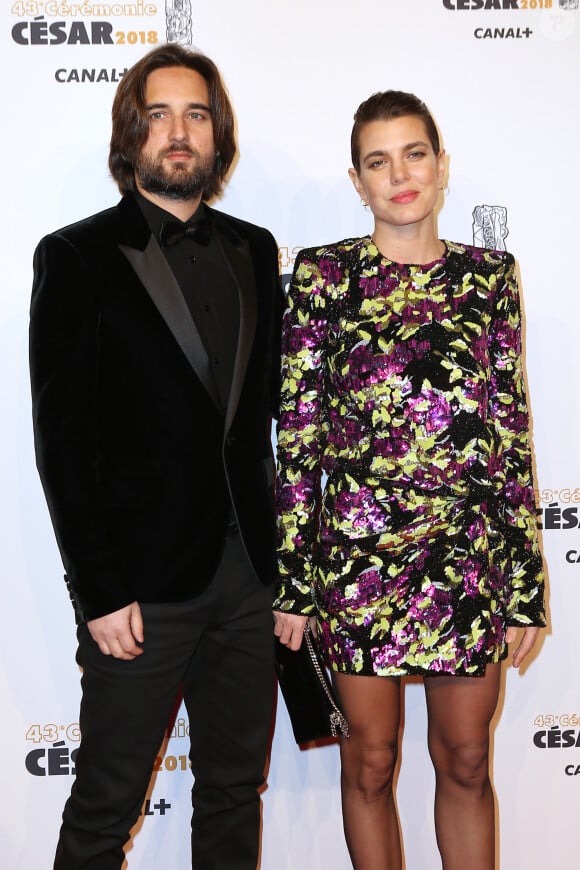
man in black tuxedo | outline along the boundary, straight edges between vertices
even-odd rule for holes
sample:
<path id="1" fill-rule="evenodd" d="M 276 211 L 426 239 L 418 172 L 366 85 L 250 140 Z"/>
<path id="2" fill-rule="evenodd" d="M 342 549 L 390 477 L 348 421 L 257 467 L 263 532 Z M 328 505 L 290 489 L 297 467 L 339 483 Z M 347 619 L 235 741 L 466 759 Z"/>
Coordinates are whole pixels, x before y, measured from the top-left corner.
<path id="1" fill-rule="evenodd" d="M 260 802 L 271 723 L 274 678 L 270 582 L 274 575 L 273 464 L 270 439 L 271 415 L 276 413 L 281 300 L 275 241 L 267 231 L 214 210 L 205 203 L 219 192 L 235 154 L 233 113 L 215 65 L 206 57 L 169 44 L 150 52 L 124 75 L 115 97 L 109 167 L 123 195 L 119 205 L 43 238 L 35 252 L 30 341 L 33 412 L 37 461 L 78 622 L 78 662 L 82 669 L 81 740 L 73 789 L 65 807 L 54 867 L 60 870 L 118 870 L 124 861 L 124 846 L 141 810 L 156 755 L 181 692 L 189 715 L 193 788 L 192 854 L 195 870 L 255 869 L 259 850 Z"/>

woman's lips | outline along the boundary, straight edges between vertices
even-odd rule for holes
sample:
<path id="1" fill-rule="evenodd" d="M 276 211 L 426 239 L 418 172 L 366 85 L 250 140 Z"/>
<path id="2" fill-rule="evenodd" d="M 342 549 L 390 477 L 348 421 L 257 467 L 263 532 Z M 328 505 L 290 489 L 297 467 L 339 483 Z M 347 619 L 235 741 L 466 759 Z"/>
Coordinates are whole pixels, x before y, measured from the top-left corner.
<path id="1" fill-rule="evenodd" d="M 406 191 L 396 195 L 391 198 L 391 201 L 400 204 L 406 204 L 413 201 L 418 195 L 418 191 Z"/>

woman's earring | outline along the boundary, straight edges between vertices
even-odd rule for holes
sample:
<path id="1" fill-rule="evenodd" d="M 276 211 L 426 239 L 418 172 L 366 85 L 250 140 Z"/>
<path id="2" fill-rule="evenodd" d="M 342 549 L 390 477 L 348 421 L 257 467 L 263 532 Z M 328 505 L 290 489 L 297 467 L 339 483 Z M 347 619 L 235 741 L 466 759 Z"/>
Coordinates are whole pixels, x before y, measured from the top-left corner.
<path id="1" fill-rule="evenodd" d="M 369 204 L 368 202 L 361 198 L 361 203 L 364 208 L 367 208 Z"/>

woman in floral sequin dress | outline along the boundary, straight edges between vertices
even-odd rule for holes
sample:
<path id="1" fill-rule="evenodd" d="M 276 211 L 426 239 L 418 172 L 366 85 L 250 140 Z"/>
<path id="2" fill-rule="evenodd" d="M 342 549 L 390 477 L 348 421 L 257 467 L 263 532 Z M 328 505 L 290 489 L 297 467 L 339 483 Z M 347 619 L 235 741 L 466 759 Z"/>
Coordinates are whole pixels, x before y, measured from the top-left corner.
<path id="1" fill-rule="evenodd" d="M 437 239 L 434 212 L 446 166 L 434 121 L 424 104 L 411 94 L 389 91 L 369 97 L 357 110 L 352 136 L 352 182 L 374 217 L 373 235 L 302 251 L 297 259 L 285 317 L 281 412 L 278 435 L 279 578 L 275 608 L 276 635 L 294 650 L 300 645 L 306 619 L 315 616 L 321 646 L 352 734 L 341 742 L 343 816 L 348 847 L 356 870 L 401 868 L 401 844 L 392 786 L 397 757 L 401 675 L 423 675 L 429 723 L 428 743 L 436 774 L 435 820 L 438 845 L 445 870 L 491 870 L 494 866 L 494 802 L 489 777 L 489 727 L 498 699 L 501 660 L 522 628 L 512 664 L 519 667 L 544 623 L 542 561 L 537 540 L 527 410 L 521 362 L 520 307 L 512 255 Z"/>

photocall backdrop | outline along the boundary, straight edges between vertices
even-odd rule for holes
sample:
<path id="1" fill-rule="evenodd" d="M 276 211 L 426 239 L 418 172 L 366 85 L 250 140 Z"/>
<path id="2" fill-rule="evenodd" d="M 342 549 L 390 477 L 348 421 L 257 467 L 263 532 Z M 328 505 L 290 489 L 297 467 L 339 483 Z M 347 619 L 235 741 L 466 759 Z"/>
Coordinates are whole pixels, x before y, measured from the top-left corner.
<path id="1" fill-rule="evenodd" d="M 550 625 L 537 652 L 521 674 L 506 666 L 501 705 L 494 727 L 493 779 L 498 801 L 501 866 L 507 870 L 577 866 L 580 777 L 580 710 L 577 615 L 580 609 L 580 405 L 576 383 L 580 367 L 578 250 L 580 13 L 578 0 L 357 0 L 247 0 L 90 3 L 5 1 L 1 13 L 3 108 L 2 293 L 0 351 L 2 499 L 1 738 L 3 750 L 0 807 L 2 865 L 10 870 L 43 870 L 51 865 L 62 807 L 72 781 L 78 742 L 79 671 L 75 663 L 74 619 L 33 458 L 27 358 L 27 334 L 32 252 L 41 235 L 115 203 L 119 196 L 107 173 L 111 102 L 122 72 L 157 43 L 176 40 L 207 53 L 220 66 L 237 114 L 240 158 L 219 208 L 271 228 L 280 246 L 280 272 L 288 278 L 299 248 L 368 232 L 372 224 L 348 180 L 350 127 L 356 106 L 374 91 L 393 88 L 415 92 L 427 102 L 440 126 L 449 159 L 449 183 L 438 221 L 441 237 L 511 249 L 519 262 L 525 314 L 528 383 L 533 415 L 540 520 L 549 579 Z M 294 744 L 285 709 L 280 700 L 264 805 L 263 870 L 345 870 L 350 866 L 341 829 L 337 745 L 301 751 Z M 189 865 L 190 784 L 186 714 L 182 709 L 159 760 L 129 858 L 130 868 L 185 870 Z M 426 721 L 422 685 L 413 681 L 406 686 L 406 724 L 398 791 L 408 870 L 439 868 L 432 819 L 434 781 L 426 749 Z"/>

